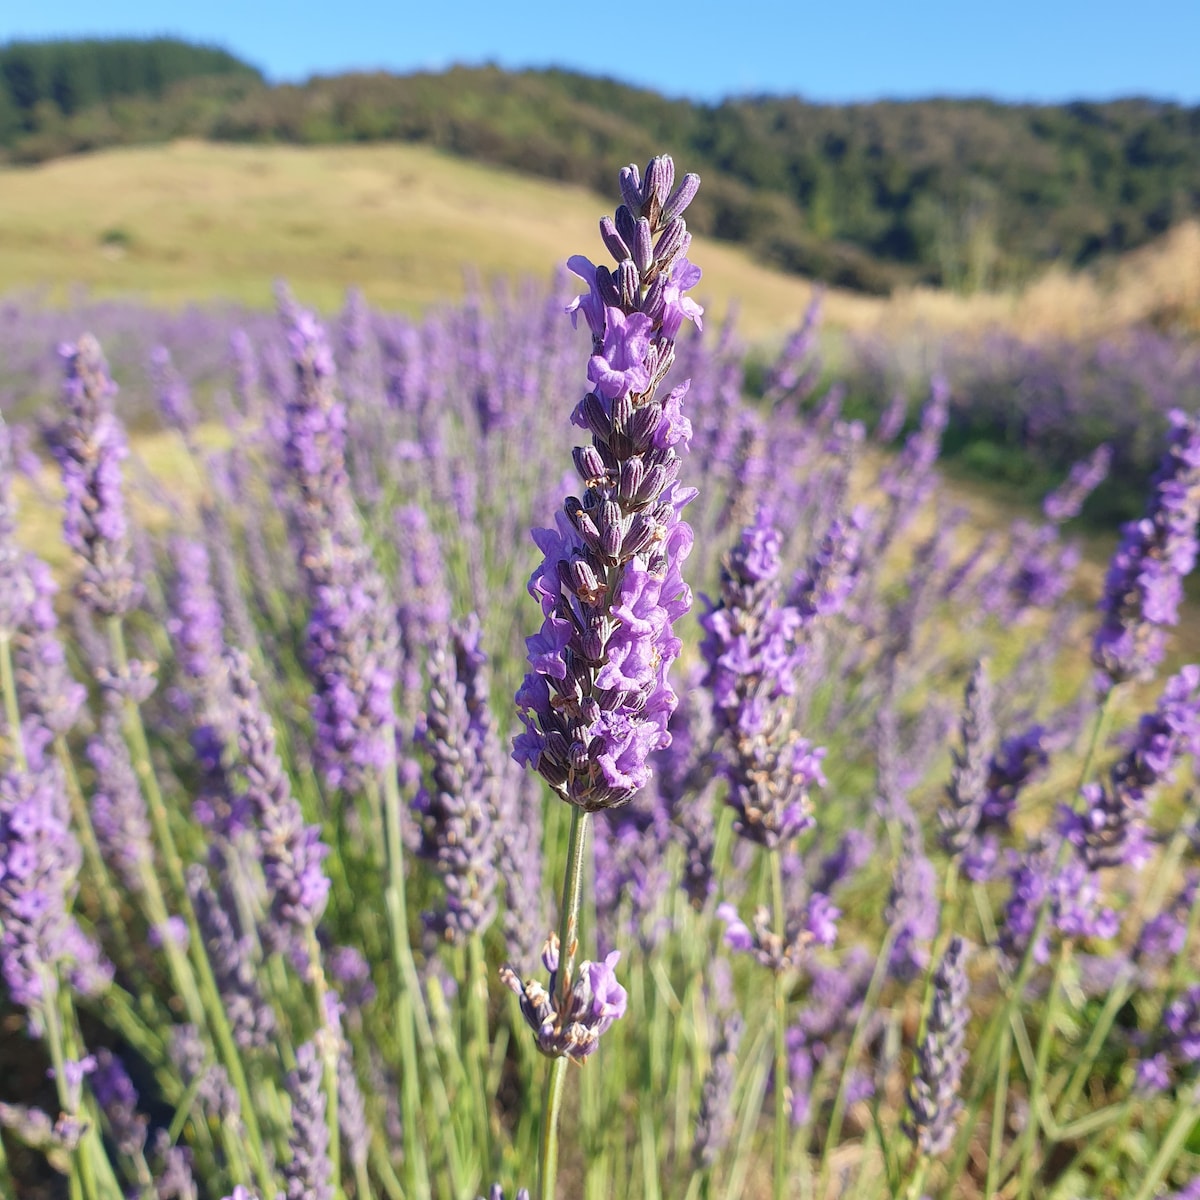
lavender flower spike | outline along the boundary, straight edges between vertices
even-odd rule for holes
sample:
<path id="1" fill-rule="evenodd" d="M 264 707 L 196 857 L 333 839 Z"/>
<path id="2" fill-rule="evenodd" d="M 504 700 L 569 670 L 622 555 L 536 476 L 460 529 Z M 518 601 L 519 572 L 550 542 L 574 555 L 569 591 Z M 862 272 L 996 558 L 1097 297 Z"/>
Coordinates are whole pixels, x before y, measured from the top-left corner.
<path id="1" fill-rule="evenodd" d="M 620 956 L 618 951 L 611 952 L 603 963 L 581 962 L 569 988 L 565 1005 L 561 1010 L 555 1007 L 559 997 L 558 981 L 559 949 L 557 936 L 551 935 L 543 947 L 542 960 L 550 974 L 548 988 L 533 980 L 522 982 L 509 965 L 500 968 L 500 979 L 519 997 L 522 1014 L 535 1035 L 535 1042 L 540 1052 L 551 1058 L 567 1056 L 578 1063 L 598 1049 L 599 1039 L 626 1010 L 627 994 L 615 977 L 614 968 Z"/>
<path id="2" fill-rule="evenodd" d="M 1165 652 L 1165 629 L 1177 623 L 1184 578 L 1194 568 L 1198 549 L 1196 529 L 1200 516 L 1200 417 L 1175 410 L 1170 415 L 1172 436 L 1153 482 L 1153 494 L 1145 517 L 1122 527 L 1122 539 L 1109 567 L 1100 604 L 1101 622 L 1094 639 L 1092 658 L 1100 673 L 1100 684 L 1103 691 L 1127 679 L 1149 680 Z"/>
<path id="3" fill-rule="evenodd" d="M 121 463 L 128 453 L 124 432 L 111 408 L 116 389 L 97 340 L 85 334 L 76 345 L 65 345 L 59 349 L 66 368 L 62 396 L 66 416 L 50 434 L 51 448 L 62 472 L 65 494 L 64 539 L 85 564 L 77 593 L 85 606 L 100 617 L 123 616 L 133 608 L 141 594 L 131 559 L 131 541 L 121 488 Z"/>
<path id="4" fill-rule="evenodd" d="M 529 592 L 542 606 L 542 631 L 527 640 L 530 668 L 515 698 L 526 730 L 514 740 L 514 758 L 541 774 L 564 800 L 588 812 L 624 804 L 651 778 L 648 755 L 670 744 L 667 722 L 678 701 L 666 675 L 681 647 L 671 624 L 691 608 L 691 594 L 679 571 L 692 545 L 692 531 L 679 514 L 697 492 L 676 482 L 692 428 L 682 409 L 687 382 L 660 401 L 655 392 L 675 358 L 675 337 L 685 317 L 699 323 L 702 309 L 683 294 L 701 275 L 685 256 L 691 238 L 679 213 L 699 182 L 689 175 L 672 193 L 672 160 L 662 156 L 649 163 L 644 184 L 633 167 L 621 173 L 622 203 L 606 241 L 610 249 L 630 250 L 614 272 L 576 255 L 567 264 L 589 287 L 569 308 L 574 319 L 582 313 L 593 337 L 587 372 L 592 388 L 574 410 L 572 421 L 591 434 L 591 445 L 575 448 L 574 461 L 584 486 L 582 498 L 570 496 L 557 516 L 556 528 L 533 531 L 545 559 L 530 578 Z"/>
<path id="5" fill-rule="evenodd" d="M 957 935 L 952 938 L 934 975 L 932 1004 L 924 1037 L 917 1051 L 917 1065 L 909 1095 L 909 1118 L 904 1124 L 904 1130 L 924 1155 L 938 1156 L 945 1153 L 953 1140 L 955 1123 L 962 1106 L 958 1094 L 966 1058 L 964 1045 L 968 1011 L 967 1005 L 968 983 L 965 971 L 963 939 Z"/>

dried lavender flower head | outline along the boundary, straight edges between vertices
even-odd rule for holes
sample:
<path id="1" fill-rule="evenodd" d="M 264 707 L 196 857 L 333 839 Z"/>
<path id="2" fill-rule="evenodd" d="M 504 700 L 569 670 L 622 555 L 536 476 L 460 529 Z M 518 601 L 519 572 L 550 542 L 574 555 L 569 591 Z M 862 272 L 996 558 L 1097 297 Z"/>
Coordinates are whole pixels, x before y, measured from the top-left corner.
<path id="1" fill-rule="evenodd" d="M 692 532 L 680 514 L 697 492 L 676 482 L 692 428 L 682 409 L 687 382 L 660 400 L 655 393 L 675 358 L 675 338 L 684 319 L 700 320 L 701 308 L 683 294 L 701 274 L 684 256 L 691 241 L 681 214 L 698 188 L 699 178 L 689 174 L 675 188 L 673 162 L 665 156 L 650 161 L 644 182 L 634 166 L 621 171 L 622 203 L 614 218 L 601 221 L 601 237 L 618 262 L 615 272 L 576 255 L 567 264 L 589 287 L 569 308 L 574 320 L 582 313 L 593 337 L 587 372 L 592 388 L 574 410 L 572 422 L 591 433 L 591 444 L 574 450 L 575 465 L 584 485 L 582 497 L 568 497 L 553 528 L 533 531 L 545 559 L 530 578 L 529 591 L 542 607 L 543 628 L 527 641 L 530 669 L 515 699 L 526 730 L 514 740 L 514 758 L 539 772 L 562 798 L 588 812 L 624 804 L 651 779 L 647 756 L 669 744 L 668 721 L 678 701 L 666 675 L 681 647 L 671 625 L 691 607 L 691 593 L 679 571 L 692 546 Z"/>

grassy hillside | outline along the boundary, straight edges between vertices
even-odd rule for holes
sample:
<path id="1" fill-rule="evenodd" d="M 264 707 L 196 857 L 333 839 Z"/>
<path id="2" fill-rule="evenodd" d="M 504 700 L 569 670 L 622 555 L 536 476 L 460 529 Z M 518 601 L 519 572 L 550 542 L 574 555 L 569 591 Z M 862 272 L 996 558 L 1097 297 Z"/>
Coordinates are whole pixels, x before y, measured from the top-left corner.
<path id="1" fill-rule="evenodd" d="M 412 312 L 462 292 L 465 272 L 473 267 L 485 277 L 545 277 L 572 252 L 601 256 L 594 213 L 612 209 L 613 196 L 596 197 L 579 187 L 538 180 L 417 146 L 237 146 L 184 141 L 168 145 L 112 150 L 32 166 L 0 168 L 0 293 L 43 287 L 62 298 L 77 283 L 100 295 L 138 294 L 155 303 L 228 298 L 266 307 L 274 278 L 286 277 L 307 301 L 332 310 L 347 285 L 360 285 L 375 305 Z M 892 336 L 1003 325 L 1021 334 L 1085 335 L 1140 321 L 1188 325 L 1200 319 L 1200 229 L 1193 223 L 1129 257 L 1104 275 L 1053 271 L 1023 290 L 964 297 L 932 289 L 903 290 L 884 300 L 831 288 L 825 302 L 827 325 L 835 329 L 882 329 Z M 757 264 L 745 250 L 700 237 L 694 255 L 706 273 L 700 290 L 718 321 L 736 300 L 743 334 L 756 339 L 775 337 L 796 323 L 812 295 L 810 283 Z"/>
<path id="2" fill-rule="evenodd" d="M 473 268 L 485 278 L 531 275 L 543 280 L 572 253 L 602 254 L 594 215 L 605 203 L 583 190 L 458 160 L 428 148 L 405 146 L 301 148 L 236 146 L 181 142 L 168 146 L 116 150 L 0 172 L 0 292 L 42 286 L 63 294 L 77 282 L 102 295 L 135 294 L 170 305 L 204 298 L 230 298 L 261 306 L 270 305 L 272 280 L 284 276 L 304 299 L 328 310 L 340 304 L 345 287 L 355 284 L 378 306 L 412 312 L 463 292 L 465 272 Z M 811 296 L 810 284 L 757 265 L 737 248 L 704 241 L 694 254 L 706 273 L 701 289 L 718 320 L 737 297 L 743 330 L 756 337 L 778 333 L 797 322 Z M 850 297 L 846 309 L 865 302 Z"/>
<path id="3" fill-rule="evenodd" d="M 158 142 L 186 136 L 239 142 L 305 144 L 419 143 L 535 176 L 595 188 L 606 187 L 618 166 L 667 149 L 705 174 L 709 184 L 689 215 L 696 230 L 745 246 L 763 263 L 866 293 L 929 284 L 970 292 L 1024 284 L 1054 262 L 1077 268 L 1146 245 L 1200 211 L 1200 110 L 1142 99 L 1054 106 L 1008 105 L 977 99 L 816 106 L 792 97 L 740 97 L 713 106 L 666 98 L 652 91 L 559 70 L 508 72 L 494 67 L 456 68 L 431 75 L 350 74 L 272 87 L 229 54 L 163 43 L 172 52 L 145 70 L 103 43 L 0 47 L 0 154 L 25 162 L 117 145 Z"/>

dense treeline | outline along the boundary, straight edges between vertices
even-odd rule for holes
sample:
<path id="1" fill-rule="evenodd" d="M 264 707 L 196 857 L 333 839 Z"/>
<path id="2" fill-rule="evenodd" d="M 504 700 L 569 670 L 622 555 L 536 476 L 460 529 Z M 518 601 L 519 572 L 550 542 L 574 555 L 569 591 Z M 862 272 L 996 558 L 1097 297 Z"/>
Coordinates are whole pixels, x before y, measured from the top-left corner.
<path id="1" fill-rule="evenodd" d="M 984 100 L 937 100 L 829 106 L 787 97 L 750 97 L 706 105 L 664 98 L 655 92 L 558 70 L 506 72 L 494 67 L 456 68 L 435 75 L 344 75 L 270 88 L 229 55 L 187 47 L 196 54 L 156 88 L 75 111 L 45 100 L 20 109 L 23 123 L 7 123 L 10 156 L 27 160 L 104 145 L 188 135 L 234 140 L 316 143 L 398 140 L 428 143 L 467 157 L 599 188 L 619 165 L 668 147 L 704 172 L 706 185 L 696 206 L 692 227 L 743 244 L 776 266 L 871 292 L 919 281 L 970 289 L 1018 282 L 1052 260 L 1078 266 L 1143 244 L 1200 208 L 1200 109 L 1140 99 L 1055 106 L 1006 105 Z M 225 74 L 184 80 L 203 73 L 206 53 Z M 70 62 L 65 42 L 52 49 Z"/>
<path id="2" fill-rule="evenodd" d="M 0 145 L 25 151 L 24 157 L 38 157 L 77 148 L 63 128 L 67 121 L 87 115 L 78 128 L 85 129 L 94 122 L 95 108 L 132 97 L 161 101 L 183 81 L 218 77 L 261 85 L 262 74 L 224 49 L 193 44 L 174 38 L 57 40 L 41 42 L 16 41 L 0 46 Z"/>

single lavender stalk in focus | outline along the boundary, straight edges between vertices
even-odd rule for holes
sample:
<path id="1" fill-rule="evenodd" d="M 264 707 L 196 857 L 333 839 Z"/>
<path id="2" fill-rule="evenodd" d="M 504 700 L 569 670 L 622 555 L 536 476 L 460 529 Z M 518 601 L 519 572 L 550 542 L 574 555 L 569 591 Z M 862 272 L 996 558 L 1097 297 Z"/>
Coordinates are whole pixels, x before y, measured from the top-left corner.
<path id="1" fill-rule="evenodd" d="M 917 1063 L 908 1097 L 909 1115 L 902 1127 L 923 1156 L 938 1157 L 946 1152 L 953 1141 L 957 1119 L 962 1107 L 959 1095 L 962 1074 L 966 1061 L 965 1034 L 969 1013 L 967 1005 L 968 982 L 965 970 L 965 945 L 962 938 L 956 935 L 951 940 L 934 975 L 932 1001 L 923 1038 L 917 1049 Z"/>
<path id="2" fill-rule="evenodd" d="M 1197 553 L 1196 527 L 1200 517 L 1200 417 L 1175 410 L 1170 415 L 1170 436 L 1168 446 L 1152 484 L 1153 493 L 1145 518 L 1123 525 L 1121 541 L 1108 569 L 1100 606 L 1101 620 L 1093 641 L 1092 660 L 1098 669 L 1100 690 L 1106 692 L 1126 679 L 1149 680 L 1165 652 L 1166 629 L 1178 622 L 1178 608 L 1183 596 L 1183 580 L 1195 564 Z"/>
<path id="3" fill-rule="evenodd" d="M 649 780 L 648 754 L 668 744 L 667 721 L 677 702 L 666 673 L 681 648 L 671 624 L 690 609 L 691 594 L 679 570 L 692 545 L 692 532 L 679 514 L 697 492 L 675 482 L 692 428 L 681 410 L 687 383 L 660 402 L 654 393 L 675 359 L 674 340 L 685 317 L 699 322 L 701 309 L 682 293 L 698 281 L 699 272 L 684 256 L 691 239 L 680 214 L 695 194 L 699 178 L 688 175 L 672 193 L 670 158 L 652 160 L 644 187 L 633 167 L 621 174 L 626 204 L 600 223 L 602 238 L 620 262 L 616 273 L 576 255 L 568 263 L 590 286 L 570 308 L 584 316 L 594 342 L 587 373 L 594 387 L 576 407 L 572 422 L 591 433 L 591 446 L 575 449 L 575 465 L 585 486 L 583 498 L 568 497 L 553 530 L 536 530 L 533 537 L 546 556 L 528 583 L 545 616 L 540 634 L 527 639 L 531 669 L 516 697 L 526 731 L 513 742 L 516 759 L 538 771 L 565 801 L 588 812 L 625 803 Z"/>
<path id="4" fill-rule="evenodd" d="M 625 994 L 611 973 L 615 959 L 574 969 L 587 813 L 627 803 L 650 779 L 649 754 L 670 744 L 667 723 L 678 701 L 666 675 L 681 647 L 671 623 L 690 609 L 691 593 L 679 570 L 693 540 L 680 512 L 697 493 L 676 481 L 692 430 L 681 408 L 689 383 L 680 384 L 661 402 L 655 392 L 675 360 L 675 339 L 685 318 L 700 324 L 701 308 L 683 294 L 701 275 L 685 256 L 691 240 L 681 215 L 700 187 L 698 175 L 687 175 L 675 188 L 672 159 L 664 155 L 650 160 L 644 183 L 635 165 L 621 170 L 622 205 L 599 225 L 602 239 L 618 263 L 616 272 L 574 255 L 567 265 L 589 285 L 567 311 L 583 315 L 593 339 L 587 374 L 593 387 L 576 407 L 571 421 L 591 434 L 591 445 L 574 449 L 575 466 L 584 484 L 583 497 L 569 497 L 556 517 L 556 529 L 533 532 L 545 559 L 530 578 L 529 591 L 542 607 L 543 626 L 527 643 L 530 668 L 515 700 L 526 731 L 513 740 L 514 758 L 540 773 L 573 809 L 557 941 L 548 942 L 543 959 L 552 976 L 552 993 L 504 968 L 504 981 L 521 996 L 522 1013 L 537 1035 L 538 1049 L 556 1056 L 547 1080 L 541 1127 L 539 1200 L 554 1200 L 565 1056 L 589 1053 L 602 1031 L 624 1012 Z"/>

